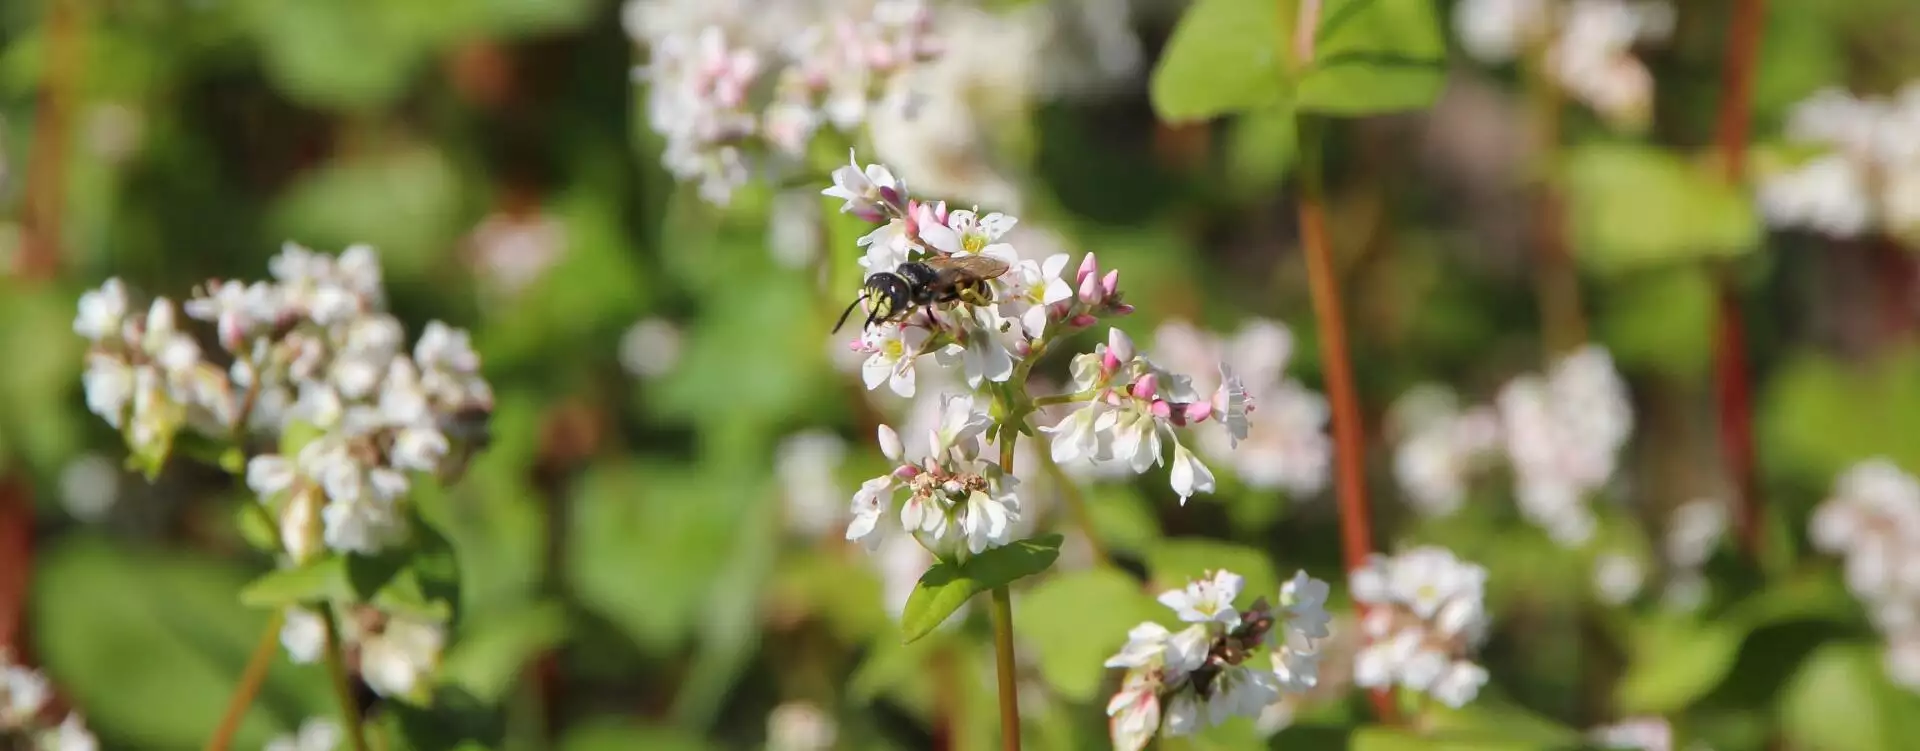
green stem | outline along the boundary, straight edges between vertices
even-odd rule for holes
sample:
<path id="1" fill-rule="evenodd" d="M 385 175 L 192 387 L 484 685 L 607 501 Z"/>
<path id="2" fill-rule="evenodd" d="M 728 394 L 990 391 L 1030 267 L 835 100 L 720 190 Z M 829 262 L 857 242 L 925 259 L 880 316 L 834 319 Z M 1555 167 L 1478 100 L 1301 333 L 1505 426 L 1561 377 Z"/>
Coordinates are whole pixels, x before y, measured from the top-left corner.
<path id="1" fill-rule="evenodd" d="M 1031 404 L 1036 408 L 1091 400 L 1098 394 L 1097 389 L 1077 392 L 1045 396 L 1035 398 Z"/>
<path id="2" fill-rule="evenodd" d="M 1060 496 L 1074 522 L 1081 530 L 1096 565 L 1105 565 L 1110 562 L 1109 554 L 1096 531 L 1086 502 L 1078 486 L 1046 452 L 1040 452 L 1040 463 L 1058 488 Z"/>
<path id="3" fill-rule="evenodd" d="M 332 681 L 336 698 L 340 704 L 345 731 L 353 751 L 367 751 L 362 715 L 353 693 L 344 657 L 344 646 L 331 604 L 322 603 L 318 609 L 325 629 L 326 641 L 324 658 Z"/>
<path id="4" fill-rule="evenodd" d="M 1021 733 L 1017 689 L 1010 593 L 1006 585 L 1002 585 L 991 590 L 991 616 L 995 648 L 1002 745 L 1003 751 L 1018 751 L 1021 747 Z"/>

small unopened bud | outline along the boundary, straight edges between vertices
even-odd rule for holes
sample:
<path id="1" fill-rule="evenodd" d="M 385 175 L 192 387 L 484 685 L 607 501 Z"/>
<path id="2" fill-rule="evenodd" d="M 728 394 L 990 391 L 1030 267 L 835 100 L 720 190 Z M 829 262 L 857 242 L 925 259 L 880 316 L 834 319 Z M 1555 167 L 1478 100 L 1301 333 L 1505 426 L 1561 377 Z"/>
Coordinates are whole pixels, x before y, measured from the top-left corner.
<path id="1" fill-rule="evenodd" d="M 1082 261 L 1078 268 L 1077 274 L 1075 280 L 1076 285 L 1084 283 L 1087 278 L 1098 276 L 1098 268 L 1095 253 L 1089 252 L 1084 256 Z"/>
<path id="2" fill-rule="evenodd" d="M 1070 325 L 1077 328 L 1082 328 L 1094 325 L 1097 321 L 1097 318 L 1090 314 L 1080 314 L 1073 317 L 1070 321 Z"/>
<path id="3" fill-rule="evenodd" d="M 1158 420 L 1169 420 L 1172 416 L 1172 411 L 1170 406 L 1166 401 L 1156 399 L 1151 402 L 1150 411 Z"/>
<path id="4" fill-rule="evenodd" d="M 1088 275 L 1080 279 L 1077 291 L 1077 296 L 1080 301 L 1090 305 L 1100 303 L 1104 298 L 1099 277 L 1092 275 Z"/>
<path id="5" fill-rule="evenodd" d="M 1131 314 L 1135 311 L 1135 307 L 1130 304 L 1121 303 L 1114 305 L 1109 308 L 1114 314 L 1123 316 Z"/>
<path id="6" fill-rule="evenodd" d="M 895 468 L 892 474 L 897 477 L 910 480 L 918 475 L 921 470 L 916 466 L 909 464 L 904 464 Z"/>
<path id="7" fill-rule="evenodd" d="M 1131 387 L 1131 393 L 1136 398 L 1146 400 L 1153 399 L 1157 391 L 1157 376 L 1152 373 L 1147 373 L 1135 381 Z"/>
<path id="8" fill-rule="evenodd" d="M 1015 344 L 1014 349 L 1015 354 L 1021 357 L 1026 357 L 1031 355 L 1032 351 L 1032 343 L 1028 340 L 1023 339 Z"/>
<path id="9" fill-rule="evenodd" d="M 1118 289 L 1118 282 L 1120 273 L 1120 269 L 1113 269 L 1107 273 L 1101 282 L 1103 297 L 1110 297 L 1116 294 Z"/>
<path id="10" fill-rule="evenodd" d="M 882 424 L 877 429 L 878 439 L 883 455 L 890 460 L 898 462 L 903 455 L 903 445 L 896 431 L 890 425 Z"/>
<path id="11" fill-rule="evenodd" d="M 1214 409 L 1212 403 L 1196 401 L 1186 404 L 1184 408 L 1187 422 L 1192 423 L 1203 422 L 1212 416 Z"/>
<path id="12" fill-rule="evenodd" d="M 861 203 L 852 205 L 849 213 L 863 221 L 875 224 L 881 223 L 885 218 L 885 213 L 878 204 Z"/>

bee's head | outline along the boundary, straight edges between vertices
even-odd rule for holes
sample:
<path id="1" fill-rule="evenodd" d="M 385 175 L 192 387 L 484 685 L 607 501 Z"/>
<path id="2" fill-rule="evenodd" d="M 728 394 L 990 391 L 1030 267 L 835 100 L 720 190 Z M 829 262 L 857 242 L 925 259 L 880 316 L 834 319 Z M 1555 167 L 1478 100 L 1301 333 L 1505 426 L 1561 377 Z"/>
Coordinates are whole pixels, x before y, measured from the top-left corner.
<path id="1" fill-rule="evenodd" d="M 852 309 L 862 301 L 868 301 L 866 326 L 889 319 L 893 314 L 907 306 L 910 301 L 911 288 L 907 280 L 897 274 L 883 272 L 870 275 L 863 284 L 862 293 L 843 313 L 835 327 L 835 333 L 841 328 Z"/>

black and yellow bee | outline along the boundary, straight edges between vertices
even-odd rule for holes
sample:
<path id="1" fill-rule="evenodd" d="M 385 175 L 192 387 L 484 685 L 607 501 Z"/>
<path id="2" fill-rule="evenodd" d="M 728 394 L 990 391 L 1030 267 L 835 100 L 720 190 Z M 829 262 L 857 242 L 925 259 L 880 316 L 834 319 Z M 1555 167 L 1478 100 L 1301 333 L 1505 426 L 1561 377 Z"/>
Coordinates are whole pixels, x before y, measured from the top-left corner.
<path id="1" fill-rule="evenodd" d="M 868 315 L 863 328 L 879 323 L 901 320 L 922 307 L 956 301 L 973 305 L 984 305 L 992 302 L 993 294 L 989 281 L 1003 275 L 1011 267 L 1006 262 L 990 257 L 978 255 L 955 256 L 941 255 L 919 262 L 903 263 L 893 271 L 874 273 L 865 280 L 861 294 L 843 312 L 833 331 L 838 332 L 854 308 L 864 301 L 869 301 Z"/>

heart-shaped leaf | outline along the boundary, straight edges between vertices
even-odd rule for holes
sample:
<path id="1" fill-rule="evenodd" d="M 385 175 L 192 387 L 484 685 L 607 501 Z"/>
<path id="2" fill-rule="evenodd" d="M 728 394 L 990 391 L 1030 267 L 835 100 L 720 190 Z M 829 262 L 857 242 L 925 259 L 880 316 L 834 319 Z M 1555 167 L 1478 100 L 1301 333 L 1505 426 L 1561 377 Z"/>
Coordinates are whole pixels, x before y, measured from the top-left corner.
<path id="1" fill-rule="evenodd" d="M 1281 42 L 1290 36 L 1288 20 L 1282 13 L 1281 4 L 1267 0 L 1198 0 L 1180 17 L 1150 80 L 1150 101 L 1160 119 L 1171 122 L 1202 120 L 1226 114 L 1283 105 L 1288 97 L 1289 84 L 1285 71 L 1286 51 Z"/>
<path id="2" fill-rule="evenodd" d="M 1329 0 L 1323 8 L 1313 61 L 1299 79 L 1294 104 L 1301 111 L 1344 116 L 1367 115 L 1426 108 L 1438 97 L 1445 80 L 1445 45 L 1433 0 Z"/>
<path id="3" fill-rule="evenodd" d="M 911 643 L 930 633 L 974 595 L 1044 571 L 1057 559 L 1063 537 L 1057 533 L 1019 541 L 983 552 L 958 565 L 944 561 L 938 562 L 923 575 L 908 600 L 901 619 L 905 642 Z"/>

